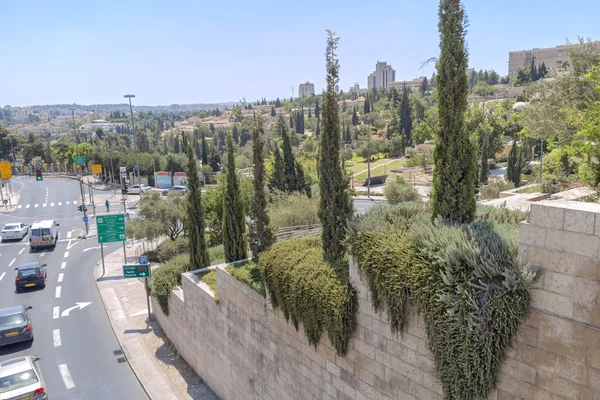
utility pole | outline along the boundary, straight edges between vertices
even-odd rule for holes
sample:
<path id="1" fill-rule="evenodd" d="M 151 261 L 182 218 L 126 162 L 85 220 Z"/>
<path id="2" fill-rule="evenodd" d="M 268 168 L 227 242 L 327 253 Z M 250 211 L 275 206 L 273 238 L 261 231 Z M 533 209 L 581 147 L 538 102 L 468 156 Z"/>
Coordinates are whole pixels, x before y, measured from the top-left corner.
<path id="1" fill-rule="evenodd" d="M 370 187 L 371 181 L 370 183 L 371 171 L 370 167 L 371 161 L 371 127 L 372 126 L 368 125 L 368 174 L 367 183 L 368 197 L 370 197 Z"/>
<path id="2" fill-rule="evenodd" d="M 544 142 L 543 138 L 542 140 L 541 138 L 541 142 L 540 161 L 540 182 L 542 182 L 542 178 L 543 160 Z M 513 146 L 516 146 L 516 143 L 513 143 Z"/>
<path id="3" fill-rule="evenodd" d="M 87 220 L 87 216 L 85 204 L 85 196 L 83 186 L 83 181 L 82 177 L 79 177 L 81 196 L 81 204 L 85 223 L 86 235 L 89 233 L 89 225 Z"/>
<path id="4" fill-rule="evenodd" d="M 142 186 L 141 185 L 141 181 L 139 171 L 139 162 L 137 146 L 137 137 L 134 123 L 132 107 L 131 98 L 135 98 L 135 95 L 131 94 L 127 94 L 129 95 L 124 95 L 124 98 L 128 98 L 129 99 L 130 111 L 131 122 L 132 126 L 133 138 L 135 152 L 136 160 L 136 164 L 134 172 L 134 178 L 136 173 L 137 172 L 138 181 L 138 185 Z"/>

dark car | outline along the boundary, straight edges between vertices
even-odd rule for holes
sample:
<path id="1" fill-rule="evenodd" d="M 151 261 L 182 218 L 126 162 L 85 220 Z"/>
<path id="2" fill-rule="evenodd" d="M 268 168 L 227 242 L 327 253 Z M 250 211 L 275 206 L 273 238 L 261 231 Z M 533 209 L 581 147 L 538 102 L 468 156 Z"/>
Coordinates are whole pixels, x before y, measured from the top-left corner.
<path id="1" fill-rule="evenodd" d="M 30 263 L 24 264 L 14 269 L 18 271 L 15 279 L 15 283 L 17 292 L 25 288 L 38 287 L 44 288 L 46 284 L 46 279 L 47 275 L 46 268 L 47 265 L 39 262 Z"/>
<path id="2" fill-rule="evenodd" d="M 26 341 L 33 341 L 34 338 L 31 320 L 28 310 L 33 307 L 19 306 L 14 306 L 8 308 L 0 309 L 0 346 L 8 345 Z"/>

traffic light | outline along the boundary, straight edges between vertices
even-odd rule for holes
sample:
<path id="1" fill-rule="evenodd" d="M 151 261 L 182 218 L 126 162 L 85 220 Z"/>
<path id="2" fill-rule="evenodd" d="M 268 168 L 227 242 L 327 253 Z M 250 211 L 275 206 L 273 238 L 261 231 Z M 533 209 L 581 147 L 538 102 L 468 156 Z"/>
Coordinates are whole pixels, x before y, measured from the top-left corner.
<path id="1" fill-rule="evenodd" d="M 43 179 L 42 175 L 42 171 L 41 168 L 36 168 L 36 181 L 42 181 Z"/>

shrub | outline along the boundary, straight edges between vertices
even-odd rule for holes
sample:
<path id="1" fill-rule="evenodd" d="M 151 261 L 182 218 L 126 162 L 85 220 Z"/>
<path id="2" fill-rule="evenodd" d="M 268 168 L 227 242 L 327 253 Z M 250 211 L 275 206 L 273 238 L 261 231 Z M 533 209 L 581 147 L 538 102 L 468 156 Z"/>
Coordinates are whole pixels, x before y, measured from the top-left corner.
<path id="1" fill-rule="evenodd" d="M 217 276 L 216 269 L 210 269 L 212 270 L 207 270 L 197 273 L 199 280 L 207 284 L 213 293 L 215 302 L 219 303 L 218 302 L 218 293 Z"/>
<path id="2" fill-rule="evenodd" d="M 417 167 L 421 167 L 423 163 L 423 154 L 419 153 L 413 153 L 410 158 L 408 158 L 406 162 L 406 166 L 412 168 Z"/>
<path id="3" fill-rule="evenodd" d="M 481 200 L 495 199 L 499 198 L 500 192 L 507 190 L 514 189 L 514 184 L 506 181 L 502 178 L 495 178 L 497 179 L 490 178 L 489 183 L 481 188 L 480 197 Z"/>
<path id="4" fill-rule="evenodd" d="M 211 247 L 208 249 L 210 264 L 213 265 L 224 263 L 225 261 L 224 246 L 222 245 L 217 245 L 219 246 Z"/>
<path id="5" fill-rule="evenodd" d="M 411 202 L 420 201 L 421 197 L 417 190 L 410 183 L 406 183 L 400 184 L 395 181 L 391 181 L 385 185 L 384 190 L 384 194 L 389 203 L 393 205 L 403 202 Z"/>
<path id="6" fill-rule="evenodd" d="M 249 261 L 245 261 L 240 263 L 228 265 L 225 270 L 240 281 L 246 284 L 262 296 L 265 297 L 265 292 L 264 283 L 258 266 L 255 262 Z"/>
<path id="7" fill-rule="evenodd" d="M 189 241 L 187 237 L 180 236 L 174 240 L 167 240 L 163 242 L 158 246 L 157 251 L 158 261 L 162 263 L 167 262 L 175 256 L 181 254 L 189 254 Z"/>
<path id="8" fill-rule="evenodd" d="M 174 257 L 153 271 L 150 280 L 151 293 L 157 300 L 165 316 L 169 314 L 168 303 L 168 298 L 170 293 L 176 286 L 181 285 L 181 274 L 187 271 L 189 266 L 189 255 L 185 254 L 182 254 Z"/>
<path id="9" fill-rule="evenodd" d="M 512 210 L 505 207 L 495 207 L 483 205 L 477 205 L 476 218 L 478 220 L 494 222 L 501 224 L 509 224 L 518 227 L 521 222 L 527 220 L 528 213 L 520 210 Z"/>
<path id="10" fill-rule="evenodd" d="M 273 246 L 261 254 L 259 262 L 264 282 L 269 291 L 273 306 L 282 309 L 285 319 L 292 322 L 297 331 L 301 322 L 309 344 L 317 346 L 324 331 L 325 331 L 337 354 L 343 357 L 347 352 L 350 338 L 356 327 L 356 313 L 358 306 L 356 291 L 352 288 L 348 281 L 340 278 L 331 266 L 325 262 L 320 237 L 310 237 L 276 242 Z"/>
<path id="11" fill-rule="evenodd" d="M 270 224 L 273 229 L 277 229 L 283 227 L 313 225 L 321 223 L 318 217 L 319 197 L 314 195 L 309 198 L 306 194 L 296 193 L 289 194 L 280 192 L 273 193 L 272 201 L 268 206 L 268 211 L 270 220 Z"/>

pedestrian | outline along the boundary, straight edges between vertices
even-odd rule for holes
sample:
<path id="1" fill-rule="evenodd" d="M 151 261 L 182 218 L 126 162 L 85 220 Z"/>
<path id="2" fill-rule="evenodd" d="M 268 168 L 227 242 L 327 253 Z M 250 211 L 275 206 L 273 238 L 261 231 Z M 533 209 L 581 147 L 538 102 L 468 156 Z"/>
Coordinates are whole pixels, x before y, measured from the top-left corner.
<path id="1" fill-rule="evenodd" d="M 105 201 L 105 205 L 106 207 L 108 213 L 109 211 L 110 203 L 108 199 Z"/>

